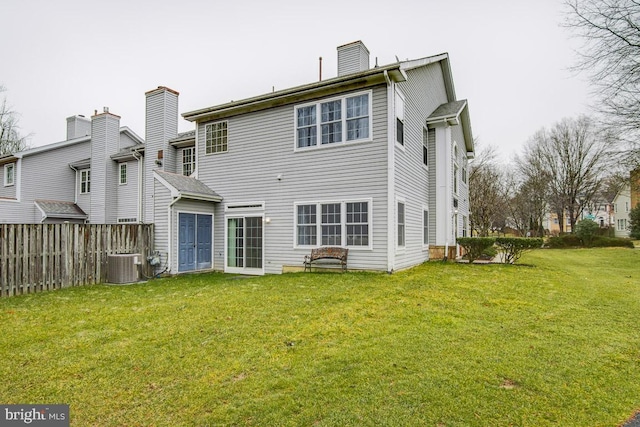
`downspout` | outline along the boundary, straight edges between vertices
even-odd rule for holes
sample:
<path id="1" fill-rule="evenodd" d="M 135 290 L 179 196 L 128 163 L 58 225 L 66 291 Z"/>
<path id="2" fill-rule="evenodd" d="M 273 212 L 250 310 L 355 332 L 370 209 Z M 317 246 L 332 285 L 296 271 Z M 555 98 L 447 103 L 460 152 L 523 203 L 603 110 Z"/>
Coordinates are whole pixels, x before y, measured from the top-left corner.
<path id="1" fill-rule="evenodd" d="M 69 164 L 69 167 L 75 172 L 74 183 L 74 203 L 77 204 L 78 202 L 77 196 L 78 194 L 78 179 L 77 175 L 78 169 Z"/>
<path id="2" fill-rule="evenodd" d="M 394 131 L 394 97 L 395 85 L 389 76 L 386 69 L 384 75 L 387 85 L 387 167 L 387 273 L 393 273 L 395 265 L 395 172 L 395 154 Z"/>
<path id="3" fill-rule="evenodd" d="M 172 238 L 172 208 L 174 204 L 181 200 L 182 196 L 180 193 L 168 206 L 167 211 L 168 235 L 167 261 L 166 266 L 167 264 L 167 271 L 171 273 L 171 268 L 172 246 L 173 243 Z"/>
<path id="4" fill-rule="evenodd" d="M 143 183 L 143 168 L 142 157 L 138 151 L 134 150 L 132 153 L 134 157 L 138 162 L 138 193 L 137 214 L 138 222 L 143 224 L 142 211 L 142 201 L 143 187 L 142 189 Z"/>

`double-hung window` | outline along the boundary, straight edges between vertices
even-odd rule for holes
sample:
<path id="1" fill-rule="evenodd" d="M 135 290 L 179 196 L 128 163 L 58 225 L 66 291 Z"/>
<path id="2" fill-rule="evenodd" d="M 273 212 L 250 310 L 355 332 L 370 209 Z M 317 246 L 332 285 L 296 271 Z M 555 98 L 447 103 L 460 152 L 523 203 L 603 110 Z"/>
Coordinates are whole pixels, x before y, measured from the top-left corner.
<path id="1" fill-rule="evenodd" d="M 81 170 L 80 173 L 80 192 L 81 194 L 85 194 L 90 193 L 90 171 L 91 170 L 87 169 L 85 170 Z"/>
<path id="2" fill-rule="evenodd" d="M 397 247 L 405 247 L 405 204 L 402 202 L 398 202 L 397 205 Z"/>
<path id="3" fill-rule="evenodd" d="M 423 155 L 422 157 L 423 161 L 423 165 L 428 168 L 428 144 L 429 132 L 428 128 L 423 128 L 423 136 L 422 141 L 423 145 L 422 150 L 423 148 Z"/>
<path id="4" fill-rule="evenodd" d="M 15 182 L 15 165 L 16 164 L 12 163 L 4 166 L 4 186 L 13 186 Z"/>
<path id="5" fill-rule="evenodd" d="M 228 148 L 228 125 L 226 121 L 213 123 L 205 125 L 205 150 L 207 155 L 208 154 L 226 152 Z"/>
<path id="6" fill-rule="evenodd" d="M 428 246 L 429 244 L 429 213 L 427 209 L 423 209 L 423 246 Z"/>
<path id="7" fill-rule="evenodd" d="M 193 172 L 195 168 L 195 162 L 194 147 L 187 147 L 182 149 L 182 174 L 185 176 L 190 176 Z"/>
<path id="8" fill-rule="evenodd" d="M 301 203 L 295 205 L 296 227 L 296 246 L 300 247 L 309 246 L 340 246 L 369 248 L 371 240 L 370 236 L 371 228 L 371 201 L 332 202 L 320 203 Z"/>
<path id="9" fill-rule="evenodd" d="M 396 119 L 396 140 L 400 145 L 404 145 L 404 100 L 403 95 L 396 91 L 395 103 Z"/>
<path id="10" fill-rule="evenodd" d="M 127 163 L 120 163 L 119 166 L 119 184 L 122 185 L 127 184 Z"/>
<path id="11" fill-rule="evenodd" d="M 301 106 L 295 108 L 296 138 L 296 149 L 303 149 L 311 147 L 325 146 L 360 140 L 369 140 L 371 133 L 371 122 L 370 118 L 371 104 L 371 92 L 358 94 Z"/>

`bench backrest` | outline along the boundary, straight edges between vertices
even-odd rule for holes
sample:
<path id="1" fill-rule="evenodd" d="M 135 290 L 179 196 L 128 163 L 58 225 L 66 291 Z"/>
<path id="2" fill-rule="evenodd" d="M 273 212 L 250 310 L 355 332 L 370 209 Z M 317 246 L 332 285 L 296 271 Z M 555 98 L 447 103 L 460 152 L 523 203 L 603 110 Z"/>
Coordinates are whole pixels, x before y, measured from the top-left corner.
<path id="1" fill-rule="evenodd" d="M 321 247 L 319 248 L 313 248 L 310 257 L 311 261 L 318 259 L 326 258 L 337 259 L 346 262 L 348 254 L 348 249 L 339 247 Z"/>

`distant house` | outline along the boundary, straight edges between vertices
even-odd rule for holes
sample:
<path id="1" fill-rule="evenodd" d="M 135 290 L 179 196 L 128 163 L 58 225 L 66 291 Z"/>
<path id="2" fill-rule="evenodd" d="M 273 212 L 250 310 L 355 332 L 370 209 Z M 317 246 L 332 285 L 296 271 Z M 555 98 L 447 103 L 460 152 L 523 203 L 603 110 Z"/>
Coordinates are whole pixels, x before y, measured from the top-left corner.
<path id="1" fill-rule="evenodd" d="M 615 237 L 629 237 L 630 233 L 629 213 L 632 207 L 631 204 L 631 197 L 630 184 L 626 183 L 623 187 L 616 195 L 613 202 L 614 206 L 615 230 Z"/>
<path id="2" fill-rule="evenodd" d="M 338 47 L 338 77 L 181 114 L 196 127 L 194 131 L 178 134 L 178 92 L 162 86 L 146 93 L 146 137 L 144 143 L 126 128 L 118 130 L 117 117 L 107 112 L 92 117 L 90 137 L 81 137 L 87 148 L 56 158 L 67 187 L 76 187 L 61 194 L 26 196 L 10 189 L 0 194 L 0 222 L 25 222 L 17 214 L 5 215 L 5 205 L 29 205 L 33 222 L 43 221 L 42 210 L 68 211 L 69 220 L 78 220 L 81 210 L 90 222 L 154 222 L 156 248 L 170 273 L 212 269 L 228 272 L 250 274 L 280 273 L 301 268 L 303 257 L 315 246 L 340 246 L 349 248 L 348 269 L 394 271 L 444 256 L 446 246 L 453 247 L 457 237 L 467 235 L 469 211 L 467 161 L 475 155 L 467 101 L 456 98 L 448 54 L 443 54 L 370 68 L 369 52 L 361 41 Z M 5 169 L 5 181 L 31 166 L 24 161 L 30 157 L 23 152 L 0 160 L 1 165 L 15 164 Z M 54 153 L 59 149 L 75 147 L 75 135 L 67 141 L 33 150 Z"/>
<path id="3" fill-rule="evenodd" d="M 105 109 L 104 113 L 94 115 L 90 120 L 82 116 L 75 116 L 67 118 L 67 136 L 66 140 L 0 157 L 0 167 L 4 170 L 0 187 L 0 223 L 37 223 L 76 222 L 108 223 L 138 222 L 137 205 L 141 202 L 136 178 L 138 163 L 134 157 L 117 158 L 119 152 L 142 144 L 143 140 L 130 129 L 119 125 L 120 117 L 110 113 Z"/>

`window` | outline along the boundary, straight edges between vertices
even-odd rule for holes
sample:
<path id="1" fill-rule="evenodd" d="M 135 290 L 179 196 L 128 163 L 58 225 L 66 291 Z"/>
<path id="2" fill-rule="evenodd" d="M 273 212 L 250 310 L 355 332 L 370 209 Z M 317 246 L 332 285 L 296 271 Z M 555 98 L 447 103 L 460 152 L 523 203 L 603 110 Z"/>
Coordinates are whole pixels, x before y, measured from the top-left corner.
<path id="1" fill-rule="evenodd" d="M 405 247 L 405 204 L 402 202 L 398 202 L 397 205 L 397 246 L 400 247 Z"/>
<path id="2" fill-rule="evenodd" d="M 427 128 L 423 128 L 423 164 L 424 166 L 428 166 L 428 142 L 429 132 Z"/>
<path id="3" fill-rule="evenodd" d="M 400 93 L 396 92 L 396 103 L 395 107 L 396 115 L 396 141 L 402 145 L 404 145 L 404 99 Z"/>
<path id="4" fill-rule="evenodd" d="M 462 182 L 466 184 L 467 182 L 467 167 L 465 166 L 462 167 L 462 172 L 461 176 Z"/>
<path id="5" fill-rule="evenodd" d="M 426 246 L 429 244 L 429 217 L 428 210 L 424 209 L 426 210 L 423 210 L 423 245 Z"/>
<path id="6" fill-rule="evenodd" d="M 81 170 L 80 173 L 80 193 L 83 194 L 90 193 L 90 170 Z"/>
<path id="7" fill-rule="evenodd" d="M 320 146 L 324 146 L 351 141 L 370 139 L 370 92 L 353 96 L 334 99 L 310 105 L 301 106 L 295 108 L 296 134 L 296 148 L 298 149 L 318 146 L 318 135 L 320 135 Z"/>
<path id="8" fill-rule="evenodd" d="M 458 165 L 454 165 L 453 176 L 453 190 L 454 194 L 457 194 L 458 192 Z"/>
<path id="9" fill-rule="evenodd" d="M 182 174 L 185 176 L 190 176 L 194 172 L 195 168 L 195 164 L 194 147 L 188 147 L 183 149 L 182 154 Z"/>
<path id="10" fill-rule="evenodd" d="M 218 153 L 227 151 L 228 129 L 227 121 L 207 124 L 205 128 L 205 144 L 206 154 Z"/>
<path id="11" fill-rule="evenodd" d="M 15 165 L 16 164 L 12 163 L 4 166 L 4 185 L 7 186 L 13 186 L 15 183 Z"/>
<path id="12" fill-rule="evenodd" d="M 322 213 L 322 231 L 321 233 L 323 246 L 341 246 L 341 238 L 342 234 L 341 227 L 341 217 L 340 210 L 341 204 L 338 203 L 334 204 L 325 204 L 321 205 Z"/>
<path id="13" fill-rule="evenodd" d="M 368 202 L 356 202 L 354 203 L 346 203 L 346 237 L 347 246 L 369 246 L 369 237 Z"/>
<path id="14" fill-rule="evenodd" d="M 296 204 L 295 210 L 296 214 L 296 246 L 329 246 L 370 247 L 370 226 L 371 216 L 369 215 L 370 201 L 350 201 L 348 202 L 312 203 Z"/>
<path id="15" fill-rule="evenodd" d="M 627 200 L 625 203 L 625 212 L 629 212 L 629 203 Z"/>
<path id="16" fill-rule="evenodd" d="M 120 185 L 128 184 L 127 183 L 127 164 L 125 163 L 120 163 L 119 166 L 119 181 Z"/>
<path id="17" fill-rule="evenodd" d="M 468 220 L 467 216 L 463 216 L 462 235 L 462 237 L 467 237 L 468 231 Z"/>
<path id="18" fill-rule="evenodd" d="M 299 205 L 297 208 L 297 244 L 301 246 L 315 246 L 317 243 L 317 234 L 316 205 Z"/>

